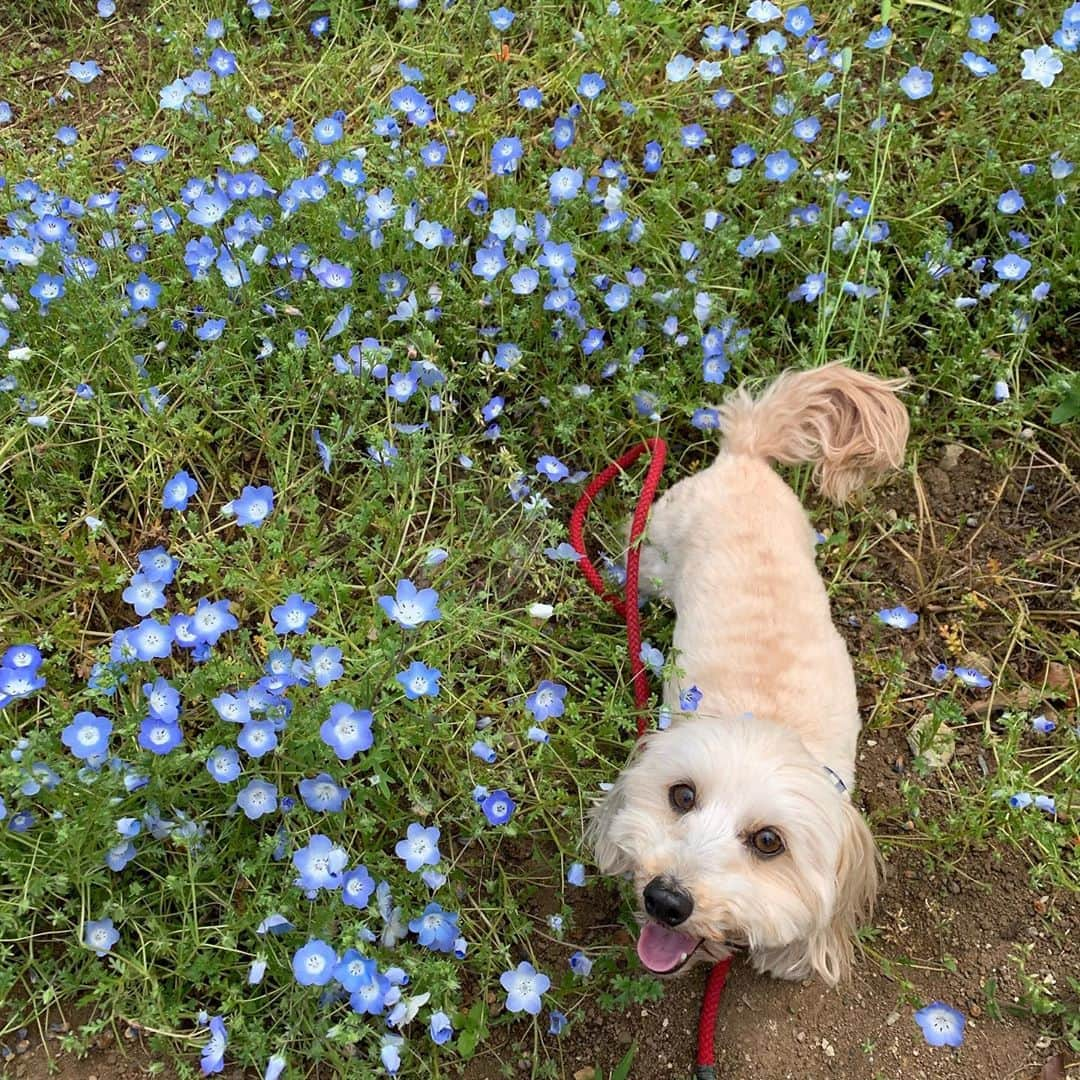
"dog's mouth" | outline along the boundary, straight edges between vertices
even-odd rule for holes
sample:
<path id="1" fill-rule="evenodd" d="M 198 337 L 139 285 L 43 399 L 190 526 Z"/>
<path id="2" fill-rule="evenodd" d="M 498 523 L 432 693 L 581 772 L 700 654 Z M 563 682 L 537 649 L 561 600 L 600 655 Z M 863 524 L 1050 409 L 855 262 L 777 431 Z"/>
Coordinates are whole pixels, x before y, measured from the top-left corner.
<path id="1" fill-rule="evenodd" d="M 671 974 L 679 970 L 702 943 L 703 939 L 664 926 L 656 922 L 650 921 L 642 925 L 637 944 L 637 950 L 639 958 L 644 967 L 654 974 Z"/>

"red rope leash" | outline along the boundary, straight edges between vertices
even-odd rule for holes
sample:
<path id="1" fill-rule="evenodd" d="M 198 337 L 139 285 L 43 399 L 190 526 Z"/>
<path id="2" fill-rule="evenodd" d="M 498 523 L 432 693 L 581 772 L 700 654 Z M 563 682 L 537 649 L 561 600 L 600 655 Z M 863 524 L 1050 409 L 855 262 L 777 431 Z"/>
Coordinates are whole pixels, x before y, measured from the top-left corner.
<path id="1" fill-rule="evenodd" d="M 644 533 L 650 508 L 655 499 L 667 452 L 667 445 L 662 438 L 650 438 L 627 452 L 592 479 L 573 510 L 569 524 L 570 542 L 579 556 L 579 566 L 592 589 L 625 619 L 631 667 L 631 683 L 637 711 L 637 738 L 641 738 L 647 730 L 649 694 L 641 652 L 641 633 L 638 607 L 640 550 L 638 542 Z M 614 478 L 637 460 L 646 450 L 650 453 L 650 464 L 636 504 L 630 532 L 626 571 L 625 599 L 608 592 L 599 573 L 589 557 L 584 539 L 584 526 L 589 509 L 597 496 Z M 710 972 L 703 997 L 699 1021 L 697 1064 L 694 1075 L 698 1080 L 715 1080 L 715 1031 L 717 1012 L 731 962 L 730 957 L 715 964 Z"/>

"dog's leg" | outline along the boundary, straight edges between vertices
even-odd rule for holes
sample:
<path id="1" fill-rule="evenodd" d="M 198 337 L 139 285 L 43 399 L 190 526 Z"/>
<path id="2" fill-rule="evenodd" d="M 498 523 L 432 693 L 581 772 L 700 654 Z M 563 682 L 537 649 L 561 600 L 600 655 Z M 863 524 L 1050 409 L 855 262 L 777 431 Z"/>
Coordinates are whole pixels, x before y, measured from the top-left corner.
<path id="1" fill-rule="evenodd" d="M 671 586 L 676 576 L 683 533 L 691 524 L 686 517 L 690 495 L 689 488 L 697 477 L 690 477 L 678 483 L 656 502 L 651 510 L 645 534 L 638 542 L 640 554 L 639 593 L 647 599 L 661 598 L 671 601 Z M 623 533 L 625 544 L 629 546 L 631 519 L 627 519 Z"/>

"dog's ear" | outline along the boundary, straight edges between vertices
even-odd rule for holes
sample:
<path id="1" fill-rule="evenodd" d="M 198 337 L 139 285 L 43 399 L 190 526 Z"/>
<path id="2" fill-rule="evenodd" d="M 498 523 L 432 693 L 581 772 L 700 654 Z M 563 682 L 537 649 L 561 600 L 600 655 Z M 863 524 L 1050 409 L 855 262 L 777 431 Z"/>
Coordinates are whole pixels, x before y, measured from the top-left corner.
<path id="1" fill-rule="evenodd" d="M 611 827 L 615 817 L 625 804 L 625 774 L 621 774 L 613 786 L 589 812 L 585 832 L 586 843 L 593 852 L 594 860 L 602 874 L 612 876 L 624 873 L 632 868 L 630 858 L 611 838 Z"/>
<path id="2" fill-rule="evenodd" d="M 832 921 L 827 927 L 811 937 L 807 944 L 807 960 L 811 968 L 829 985 L 835 985 L 847 976 L 854 956 L 853 941 L 856 931 L 871 916 L 877 891 L 881 862 L 870 828 L 851 799 L 845 798 L 842 842 L 836 872 L 836 899 Z"/>

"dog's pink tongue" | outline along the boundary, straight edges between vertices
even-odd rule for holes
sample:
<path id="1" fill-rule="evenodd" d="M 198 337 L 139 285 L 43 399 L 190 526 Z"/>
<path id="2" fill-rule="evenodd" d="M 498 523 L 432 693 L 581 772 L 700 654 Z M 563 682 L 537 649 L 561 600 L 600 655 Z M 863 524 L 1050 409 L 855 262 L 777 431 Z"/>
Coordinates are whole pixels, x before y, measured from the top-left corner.
<path id="1" fill-rule="evenodd" d="M 648 922 L 642 928 L 636 945 L 639 958 L 644 966 L 654 973 L 662 973 L 674 970 L 699 946 L 700 939 L 663 926 L 655 922 Z"/>

